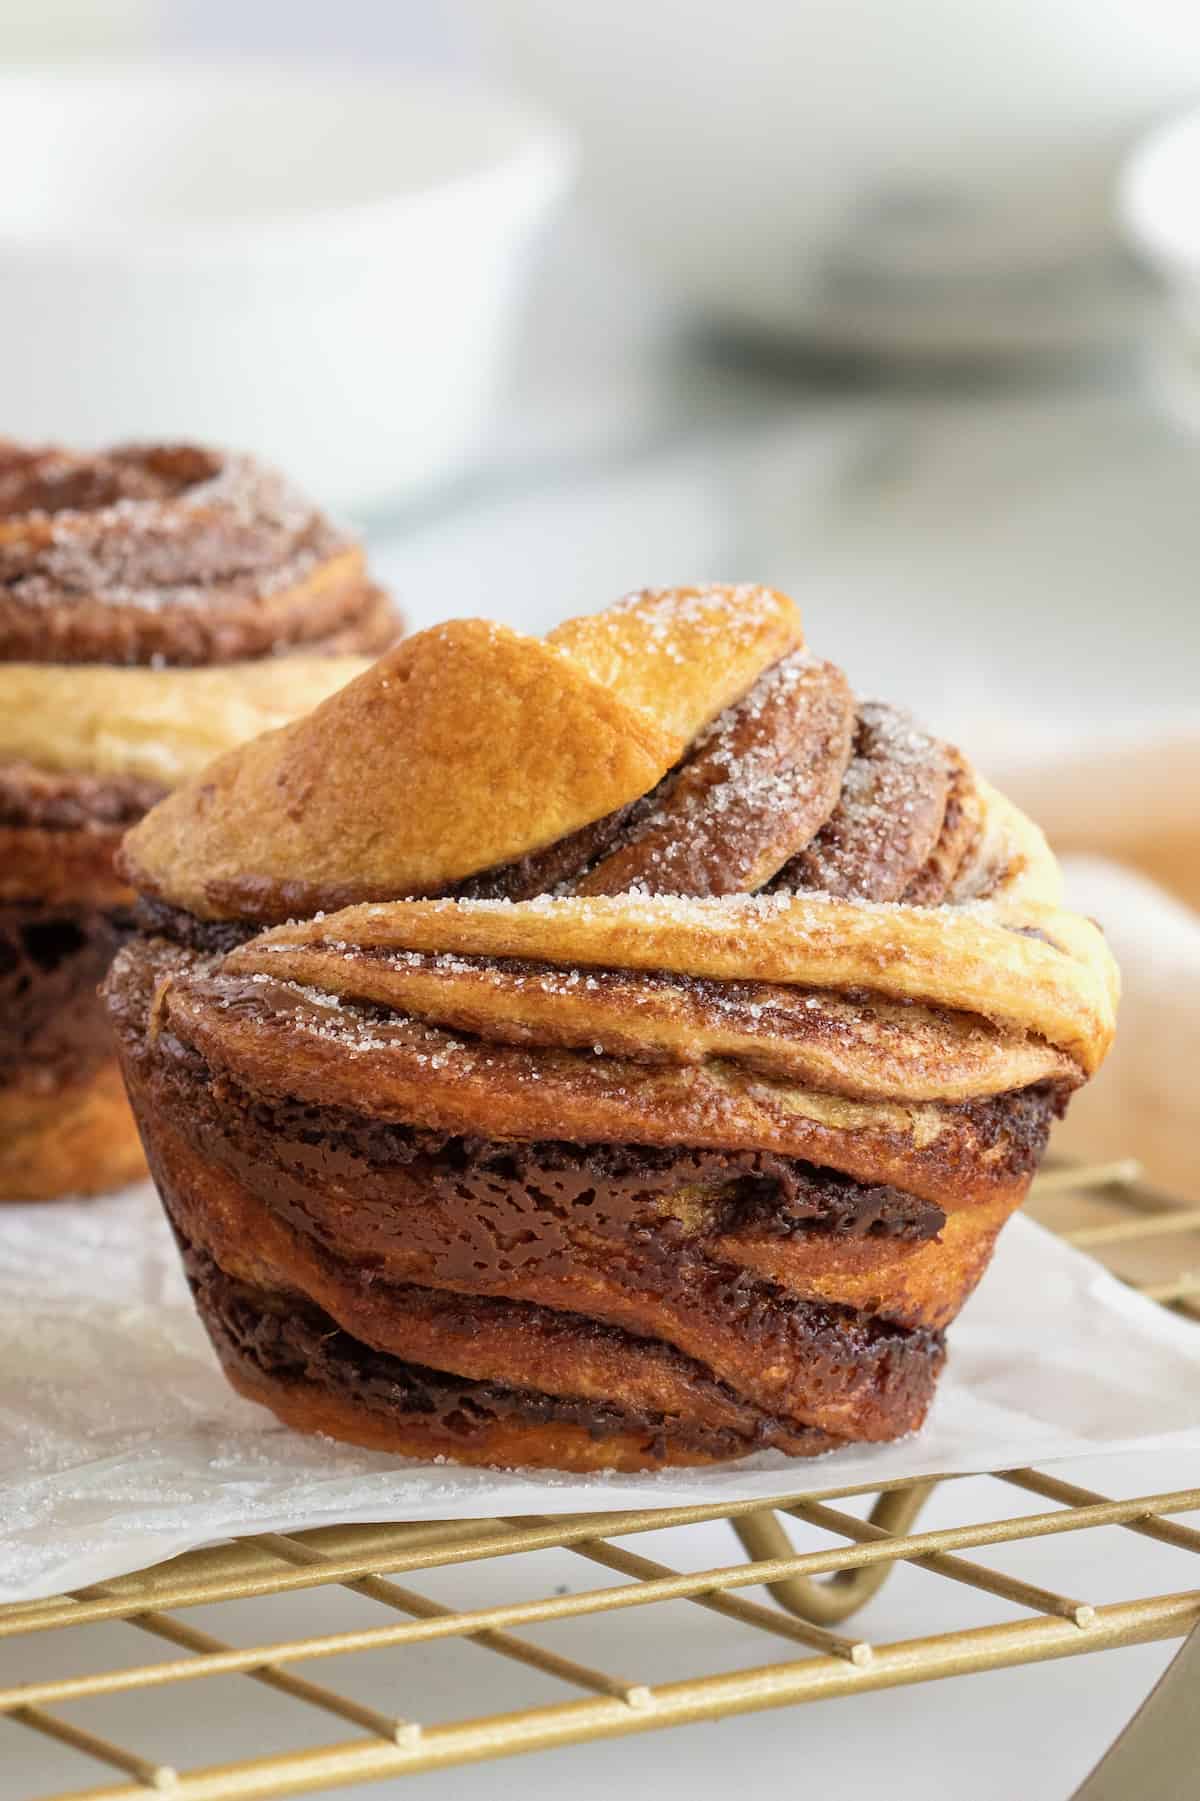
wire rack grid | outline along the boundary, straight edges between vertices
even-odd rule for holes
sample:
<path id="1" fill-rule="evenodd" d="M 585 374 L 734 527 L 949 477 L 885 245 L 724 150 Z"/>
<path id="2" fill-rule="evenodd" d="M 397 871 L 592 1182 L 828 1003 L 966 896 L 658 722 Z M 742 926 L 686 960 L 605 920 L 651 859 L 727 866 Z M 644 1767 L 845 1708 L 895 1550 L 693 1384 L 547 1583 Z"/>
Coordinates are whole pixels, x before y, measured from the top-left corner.
<path id="1" fill-rule="evenodd" d="M 994 1471 L 988 1515 L 921 1532 L 915 1525 L 935 1482 L 892 1486 L 864 1514 L 861 1488 L 783 1495 L 767 1510 L 761 1502 L 624 1513 L 336 1528 L 253 1536 L 187 1554 L 152 1569 L 50 1599 L 0 1608 L 0 1640 L 16 1637 L 31 1653 L 45 1634 L 81 1649 L 91 1628 L 120 1625 L 122 1652 L 50 1672 L 0 1690 L 0 1733 L 36 1734 L 78 1753 L 79 1782 L 44 1801 L 128 1801 L 164 1790 L 184 1801 L 260 1801 L 872 1690 L 1182 1636 L 1200 1621 L 1200 1531 L 1181 1517 L 1200 1510 L 1200 1487 L 1114 1499 L 1034 1468 Z M 1039 1179 L 1030 1211 L 1076 1244 L 1096 1252 L 1141 1293 L 1200 1321 L 1200 1210 L 1149 1188 L 1128 1163 L 1050 1170 Z M 164 1689 L 222 1678 L 247 1680 L 291 1704 L 292 1734 L 281 1749 L 228 1763 L 182 1767 L 132 1743 Z M 1097 1604 L 964 1554 L 1095 1532 L 1115 1526 L 1169 1550 L 1172 1576 L 1161 1591 Z M 355 1697 L 350 1673 L 364 1671 L 361 1654 L 392 1659 L 390 1693 L 403 1693 L 404 1660 L 438 1644 L 461 1660 L 482 1649 L 523 1669 L 539 1696 L 498 1715 L 471 1713 L 477 1673 L 454 1667 L 455 1718 L 424 1724 Z M 654 1627 L 673 1603 L 700 1609 L 740 1636 L 738 1654 L 725 1636 L 719 1668 L 661 1682 L 593 1662 L 602 1616 L 639 1609 L 639 1646 L 653 1647 Z M 843 1628 L 900 1565 L 1003 1603 L 1000 1620 L 876 1643 Z M 239 1622 L 237 1603 L 330 1589 L 371 1604 L 352 1628 L 261 1639 L 261 1606 L 255 1616 L 256 1642 L 241 1645 L 192 1623 L 216 1604 Z M 481 1606 L 448 1605 L 427 1592 L 430 1581 L 451 1572 L 465 1582 L 502 1562 L 515 1597 Z M 686 1569 L 694 1527 L 728 1522 L 731 1561 Z M 537 1552 L 565 1553 L 583 1582 L 540 1592 Z M 820 1529 L 820 1548 L 797 1550 L 786 1521 Z M 106 1706 L 127 1724 L 120 1736 L 104 1720 Z M 664 1534 L 679 1555 L 661 1561 Z M 637 1541 L 654 1533 L 654 1557 Z"/>

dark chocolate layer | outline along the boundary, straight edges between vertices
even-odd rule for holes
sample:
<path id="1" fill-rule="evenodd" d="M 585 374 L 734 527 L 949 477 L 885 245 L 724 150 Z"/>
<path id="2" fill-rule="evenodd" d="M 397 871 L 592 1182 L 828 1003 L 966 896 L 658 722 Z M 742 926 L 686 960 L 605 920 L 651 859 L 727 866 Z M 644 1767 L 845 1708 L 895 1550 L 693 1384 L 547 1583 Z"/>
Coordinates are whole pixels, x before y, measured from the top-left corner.
<path id="1" fill-rule="evenodd" d="M 652 811 L 659 793 L 674 779 L 674 769 L 650 793 L 544 848 L 506 864 L 493 866 L 445 889 L 446 896 L 461 899 L 501 899 L 518 902 L 565 887 L 591 868 L 595 863 L 625 843 L 636 825 Z"/>
<path id="2" fill-rule="evenodd" d="M 0 907 L 0 1077 L 18 1075 L 34 1064 L 63 1082 L 77 1077 L 113 1052 L 112 1028 L 97 990 L 119 945 L 130 931 L 133 922 L 128 914 L 21 904 Z"/>
<path id="3" fill-rule="evenodd" d="M 315 1182 L 343 1182 L 367 1166 L 381 1176 L 395 1171 L 436 1201 L 468 1210 L 526 1214 L 535 1196 L 547 1212 L 587 1211 L 590 1223 L 636 1225 L 674 1197 L 711 1202 L 708 1229 L 714 1236 L 754 1229 L 777 1237 L 816 1232 L 846 1237 L 883 1237 L 918 1243 L 936 1237 L 946 1217 L 938 1206 L 885 1185 L 863 1185 L 837 1172 L 767 1152 L 712 1151 L 680 1147 L 504 1141 L 451 1137 L 371 1120 L 339 1108 L 311 1108 L 300 1102 L 253 1097 L 223 1077 L 219 1082 L 221 1131 L 249 1154 L 265 1139 L 282 1147 L 303 1146 L 303 1162 Z"/>
<path id="4" fill-rule="evenodd" d="M 149 1057 L 138 1039 L 147 976 L 139 961 L 115 972 L 109 985 L 110 1005 L 135 1055 L 147 1059 L 152 1077 L 175 1112 L 190 1119 L 206 1138 L 225 1142 L 233 1159 L 275 1164 L 281 1177 L 300 1168 L 315 1186 L 333 1189 L 372 1176 L 401 1178 L 405 1194 L 445 1203 L 474 1216 L 483 1208 L 527 1208 L 533 1195 L 554 1211 L 586 1210 L 593 1229 L 599 1217 L 631 1228 L 676 1196 L 710 1202 L 706 1229 L 714 1235 L 751 1230 L 777 1237 L 813 1232 L 920 1242 L 936 1237 L 946 1217 L 937 1205 L 886 1184 L 864 1184 L 833 1170 L 770 1152 L 629 1144 L 501 1141 L 453 1136 L 371 1118 L 349 1109 L 251 1093 L 225 1074 L 212 1071 L 197 1050 L 164 1032 Z M 1007 1097 L 1018 1138 L 1045 1132 L 1052 1104 L 1047 1095 Z M 197 921 L 202 936 L 213 929 Z"/>
<path id="5" fill-rule="evenodd" d="M 178 1226 L 225 1263 L 236 1245 L 259 1245 L 273 1285 L 318 1294 L 356 1336 L 440 1364 L 436 1343 L 465 1331 L 445 1310 L 479 1313 L 478 1330 L 504 1335 L 516 1365 L 532 1331 L 541 1341 L 547 1314 L 569 1323 L 582 1348 L 598 1328 L 618 1329 L 658 1351 L 673 1347 L 727 1385 L 731 1400 L 804 1423 L 854 1414 L 868 1438 L 906 1429 L 924 1413 L 944 1353 L 939 1330 L 820 1299 L 788 1284 L 784 1264 L 775 1276 L 752 1266 L 757 1248 L 807 1236 L 858 1244 L 881 1238 L 924 1245 L 944 1223 L 940 1209 L 883 1185 L 869 1185 L 775 1154 L 599 1144 L 493 1142 L 446 1136 L 291 1100 L 274 1102 L 240 1087 L 161 1022 L 152 1041 L 145 1034 L 149 958 L 127 953 L 107 984 L 125 1049 L 127 1073 L 161 1191 Z M 191 953 L 159 953 L 157 972 L 193 967 Z M 415 1316 L 436 1302 L 439 1315 L 426 1339 L 417 1338 Z M 513 1321 L 494 1318 L 496 1302 L 508 1305 Z"/>
<path id="6" fill-rule="evenodd" d="M 134 910 L 135 922 L 141 934 L 152 939 L 161 939 L 175 946 L 204 955 L 221 955 L 255 936 L 258 927 L 243 921 L 204 921 L 186 910 L 144 895 L 138 897 Z"/>
<path id="7" fill-rule="evenodd" d="M 0 764 L 0 826 L 23 827 L 69 831 L 132 826 L 167 792 L 161 785 L 142 778 L 130 776 L 101 777 L 80 773 L 47 771 L 26 763 Z"/>
<path id="8" fill-rule="evenodd" d="M 729 1233 L 755 1224 L 781 1237 L 804 1230 L 920 1241 L 935 1237 L 945 1222 L 941 1207 L 890 1185 L 860 1183 L 843 1173 L 771 1152 L 628 1144 L 501 1140 L 448 1135 L 376 1119 L 342 1106 L 314 1107 L 296 1099 L 253 1095 L 225 1075 L 215 1078 L 195 1049 L 180 1045 L 171 1067 L 173 1080 L 189 1088 L 189 1105 L 203 1110 L 219 1095 L 220 1126 L 249 1147 L 262 1141 L 305 1144 L 307 1165 L 317 1179 L 341 1180 L 365 1164 L 380 1172 L 403 1170 L 429 1192 L 479 1204 L 500 1194 L 537 1191 L 564 1207 L 593 1204 L 601 1188 L 611 1209 L 622 1212 L 648 1197 L 668 1198 L 674 1193 L 724 1196 L 713 1229 Z M 1038 1137 L 1044 1130 L 1051 1106 L 1047 1096 L 1008 1097 L 1018 1136 Z"/>
<path id="9" fill-rule="evenodd" d="M 406 1417 L 433 1418 L 456 1439 L 486 1441 L 489 1428 L 509 1420 L 537 1426 L 571 1425 L 584 1428 L 595 1441 L 631 1432 L 644 1438 L 648 1457 L 663 1457 L 671 1445 L 722 1461 L 785 1441 L 793 1454 L 833 1448 L 836 1439 L 762 1414 L 748 1433 L 717 1429 L 656 1412 L 626 1409 L 614 1403 L 554 1395 L 453 1376 L 372 1349 L 339 1328 L 329 1315 L 299 1295 L 256 1290 L 227 1276 L 208 1255 L 183 1242 L 184 1263 L 200 1315 L 224 1364 L 278 1382 L 311 1384 L 354 1405 L 399 1421 Z"/>

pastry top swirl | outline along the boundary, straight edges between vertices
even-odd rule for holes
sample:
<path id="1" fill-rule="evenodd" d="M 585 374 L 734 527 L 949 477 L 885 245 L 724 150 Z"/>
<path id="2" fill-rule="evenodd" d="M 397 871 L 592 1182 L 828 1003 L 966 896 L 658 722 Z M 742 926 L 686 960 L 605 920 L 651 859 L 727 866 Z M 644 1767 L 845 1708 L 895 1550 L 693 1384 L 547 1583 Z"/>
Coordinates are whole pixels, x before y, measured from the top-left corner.
<path id="1" fill-rule="evenodd" d="M 889 707 L 857 703 L 840 672 L 807 654 L 793 604 L 766 589 L 657 590 L 537 641 L 479 621 L 454 622 L 410 639 L 304 719 L 243 746 L 158 805 L 124 842 L 124 873 L 142 893 L 200 918 L 273 926 L 227 956 L 220 970 L 168 999 L 178 1023 L 259 1080 L 277 1056 L 283 1084 L 299 1080 L 298 1041 L 310 1046 L 315 1092 L 362 1090 L 365 1057 L 379 1073 L 378 1110 L 438 1107 L 446 1129 L 467 1131 L 501 1083 L 507 1120 L 528 1116 L 527 1134 L 585 1129 L 603 1101 L 604 1137 L 645 1119 L 649 1099 L 683 1142 L 704 1142 L 704 1117 L 745 1118 L 748 1142 L 796 1144 L 798 1117 L 852 1134 L 870 1129 L 922 1148 L 963 1123 L 943 1112 L 1044 1081 L 1066 1090 L 1098 1068 L 1113 1033 L 1118 978 L 1099 928 L 1061 908 L 1058 868 L 1039 830 L 953 752 Z M 372 1023 L 380 1008 L 402 1023 L 390 1032 Z"/>
<path id="2" fill-rule="evenodd" d="M 379 650 L 395 637 L 395 624 L 385 599 L 367 580 L 361 547 L 278 476 L 249 457 L 183 445 L 132 445 L 93 455 L 29 448 L 0 441 L 0 662 L 184 665 L 229 662 L 306 644 L 323 650 Z"/>

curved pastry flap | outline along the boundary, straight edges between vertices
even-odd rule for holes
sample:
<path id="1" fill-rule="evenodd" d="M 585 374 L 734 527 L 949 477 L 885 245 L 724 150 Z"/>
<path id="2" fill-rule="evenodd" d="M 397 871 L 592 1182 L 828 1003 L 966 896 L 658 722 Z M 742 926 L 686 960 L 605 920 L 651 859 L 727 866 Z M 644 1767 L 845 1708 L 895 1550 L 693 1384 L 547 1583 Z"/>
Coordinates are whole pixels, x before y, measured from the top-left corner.
<path id="1" fill-rule="evenodd" d="M 214 763 L 201 778 L 162 801 L 125 840 L 122 863 L 133 885 L 207 918 L 241 916 L 275 919 L 353 900 L 420 894 L 543 846 L 638 797 L 654 786 L 682 752 L 681 740 L 585 673 L 560 650 L 485 621 L 458 621 L 433 628 L 406 641 L 299 722 L 258 738 Z"/>
<path id="2" fill-rule="evenodd" d="M 726 707 L 746 693 L 761 672 L 804 642 L 799 611 L 788 597 L 767 588 L 744 584 L 652 589 L 635 592 L 605 611 L 568 620 L 548 634 L 548 641 L 566 651 L 596 679 L 617 691 L 627 703 L 643 708 L 686 742 Z"/>
<path id="3" fill-rule="evenodd" d="M 429 894 L 485 869 L 534 853 L 647 795 L 678 760 L 692 737 L 802 639 L 794 603 L 764 588 L 650 590 L 592 618 L 567 622 L 543 642 L 486 621 L 454 621 L 414 636 L 302 721 L 240 748 L 155 809 L 125 841 L 124 869 L 132 885 L 208 919 L 235 916 L 270 921 L 359 901 Z"/>

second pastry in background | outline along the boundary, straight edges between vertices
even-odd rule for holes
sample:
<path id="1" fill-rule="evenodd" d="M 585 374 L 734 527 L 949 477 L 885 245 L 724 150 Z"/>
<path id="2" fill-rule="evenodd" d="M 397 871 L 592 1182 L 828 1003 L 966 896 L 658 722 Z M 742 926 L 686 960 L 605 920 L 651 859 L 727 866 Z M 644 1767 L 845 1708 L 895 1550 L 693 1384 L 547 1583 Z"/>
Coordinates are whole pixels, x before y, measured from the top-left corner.
<path id="1" fill-rule="evenodd" d="M 370 580 L 361 546 L 277 475 L 245 457 L 183 445 L 130 446 L 92 455 L 0 443 L 0 1202 L 104 1191 L 145 1172 L 96 989 L 127 925 L 129 893 L 111 864 L 121 834 L 164 794 L 231 746 L 311 709 L 399 636 L 401 624 L 388 596 Z"/>

